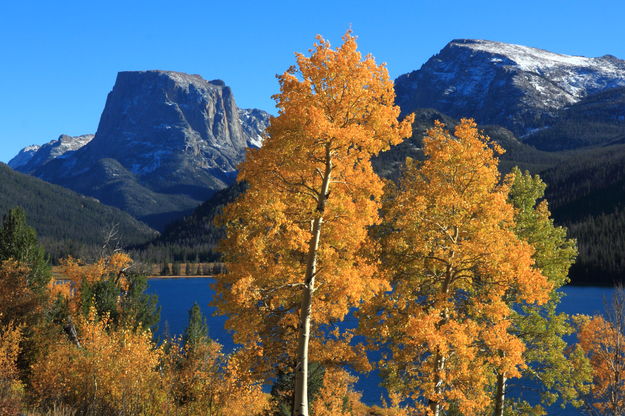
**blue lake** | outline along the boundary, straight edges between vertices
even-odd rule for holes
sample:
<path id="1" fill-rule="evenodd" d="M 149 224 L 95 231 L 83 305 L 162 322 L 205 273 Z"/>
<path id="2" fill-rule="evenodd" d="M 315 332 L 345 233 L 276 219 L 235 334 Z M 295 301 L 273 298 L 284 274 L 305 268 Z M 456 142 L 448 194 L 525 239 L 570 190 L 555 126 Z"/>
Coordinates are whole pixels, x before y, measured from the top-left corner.
<path id="1" fill-rule="evenodd" d="M 161 312 L 161 323 L 156 334 L 160 336 L 171 336 L 181 334 L 186 326 L 188 318 L 188 312 L 194 303 L 198 304 L 207 318 L 211 337 L 221 343 L 226 351 L 231 351 L 234 347 L 231 334 L 224 329 L 225 318 L 220 316 L 214 316 L 215 309 L 207 305 L 212 299 L 214 292 L 209 285 L 214 281 L 209 278 L 184 278 L 162 279 L 149 279 L 148 292 L 158 295 Z M 571 314 L 599 314 L 603 312 L 605 303 L 610 299 L 613 289 L 609 288 L 587 287 L 566 287 L 564 291 L 566 295 L 562 299 L 559 310 Z M 364 401 L 370 404 L 378 403 L 381 391 L 378 385 L 379 379 L 375 373 L 367 376 L 360 376 L 360 380 L 356 387 L 362 392 Z M 549 410 L 549 415 L 577 416 L 582 414 L 579 410 L 554 408 Z"/>

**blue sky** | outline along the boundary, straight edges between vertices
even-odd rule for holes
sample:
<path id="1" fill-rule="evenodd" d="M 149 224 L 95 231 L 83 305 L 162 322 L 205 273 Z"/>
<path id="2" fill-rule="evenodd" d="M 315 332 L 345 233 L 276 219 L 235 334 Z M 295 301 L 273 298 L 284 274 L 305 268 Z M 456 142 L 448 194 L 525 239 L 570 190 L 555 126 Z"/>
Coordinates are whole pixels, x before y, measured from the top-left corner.
<path id="1" fill-rule="evenodd" d="M 528 45 L 562 53 L 589 56 L 609 54 L 625 59 L 625 1 L 526 0 L 522 2 L 504 1 L 443 1 L 423 0 L 401 1 L 267 1 L 263 2 L 126 0 L 56 1 L 1 0 L 0 6 L 0 161 L 6 162 L 26 145 L 45 143 L 63 133 L 73 135 L 95 132 L 106 97 L 113 85 L 117 71 L 126 70 L 165 69 L 199 74 L 208 79 L 220 78 L 232 87 L 238 104 L 244 108 L 255 107 L 273 111 L 271 96 L 277 89 L 276 76 L 294 62 L 293 52 L 307 52 L 318 32 L 337 45 L 341 36 L 350 25 L 358 36 L 360 49 L 373 54 L 379 62 L 386 62 L 393 77 L 416 69 L 453 38 L 480 38 Z"/>

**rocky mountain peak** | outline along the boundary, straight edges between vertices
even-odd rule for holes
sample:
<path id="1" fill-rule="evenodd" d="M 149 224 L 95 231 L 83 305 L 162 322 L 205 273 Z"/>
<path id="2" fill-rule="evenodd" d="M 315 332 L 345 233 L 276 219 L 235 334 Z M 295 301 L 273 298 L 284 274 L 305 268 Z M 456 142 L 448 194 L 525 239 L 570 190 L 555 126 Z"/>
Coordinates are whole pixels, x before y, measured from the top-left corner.
<path id="1" fill-rule="evenodd" d="M 526 46 L 485 40 L 457 39 L 448 43 L 439 53 L 428 60 L 419 70 L 400 76 L 396 81 L 397 100 L 405 114 L 417 108 L 431 107 L 455 117 L 474 117 L 481 123 L 500 124 L 521 135 L 549 123 L 561 108 L 576 103 L 585 96 L 614 87 L 625 86 L 625 61 L 609 56 L 593 58 L 560 54 Z"/>
<path id="2" fill-rule="evenodd" d="M 21 150 L 19 154 L 9 161 L 8 165 L 14 169 L 25 173 L 29 173 L 53 159 L 67 157 L 72 153 L 78 150 L 87 144 L 94 138 L 94 134 L 87 134 L 76 136 L 61 134 L 56 140 L 52 140 L 42 145 L 35 145 L 29 146 Z"/>
<path id="3" fill-rule="evenodd" d="M 135 174 L 144 175 L 154 172 L 170 159 L 187 158 L 189 168 L 206 169 L 216 169 L 228 175 L 236 171 L 236 165 L 242 160 L 247 143 L 241 125 L 236 104 L 231 90 L 222 82 L 208 82 L 198 75 L 192 75 L 171 71 L 134 71 L 119 73 L 115 84 L 107 99 L 94 141 L 90 148 L 95 157 L 100 157 L 105 154 L 118 160 Z M 134 149 L 132 154 L 127 153 L 128 145 Z"/>
<path id="4" fill-rule="evenodd" d="M 34 156 L 28 164 L 17 168 L 51 182 L 59 184 L 123 209 L 153 226 L 161 228 L 170 220 L 188 212 L 207 199 L 215 192 L 233 183 L 237 172 L 237 166 L 244 158 L 247 146 L 260 146 L 269 115 L 261 110 L 241 110 L 237 106 L 231 89 L 221 80 L 207 81 L 200 76 L 171 71 L 150 70 L 120 72 L 106 102 L 95 136 L 72 152 L 35 162 Z M 63 136 L 56 141 L 61 146 L 77 142 L 75 138 Z"/>

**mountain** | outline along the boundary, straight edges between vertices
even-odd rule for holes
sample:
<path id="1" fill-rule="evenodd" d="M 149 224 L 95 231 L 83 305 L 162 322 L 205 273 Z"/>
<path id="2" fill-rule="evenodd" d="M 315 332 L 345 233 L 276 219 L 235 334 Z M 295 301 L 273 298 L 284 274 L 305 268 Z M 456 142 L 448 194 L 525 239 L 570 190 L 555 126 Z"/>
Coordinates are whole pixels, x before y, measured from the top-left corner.
<path id="1" fill-rule="evenodd" d="M 199 206 L 189 215 L 170 224 L 160 236 L 148 243 L 136 248 L 136 252 L 141 253 L 136 256 L 153 263 L 160 263 L 165 259 L 170 259 L 178 261 L 184 261 L 196 259 L 200 261 L 215 261 L 219 259 L 219 254 L 215 252 L 215 245 L 223 236 L 223 230 L 214 224 L 215 217 L 221 213 L 223 206 L 235 200 L 246 188 L 245 183 L 236 183 L 231 186 L 215 193 L 210 199 Z"/>
<path id="2" fill-rule="evenodd" d="M 587 96 L 578 102 L 566 107 L 559 112 L 558 117 L 552 124 L 531 134 L 525 138 L 524 142 L 537 148 L 549 151 L 565 150 L 591 146 L 602 146 L 610 144 L 614 144 L 625 141 L 625 87 L 618 87 Z"/>
<path id="3" fill-rule="evenodd" d="M 423 159 L 422 146 L 422 141 L 428 129 L 433 128 L 435 120 L 444 123 L 451 132 L 460 121 L 434 109 L 426 108 L 424 109 L 414 109 L 415 120 L 412 126 L 412 136 L 401 143 L 382 153 L 372 160 L 375 171 L 381 176 L 392 179 L 397 177 L 407 156 L 419 160 Z M 480 125 L 479 127 L 487 135 L 505 149 L 505 153 L 500 157 L 502 170 L 507 172 L 513 165 L 536 172 L 552 167 L 563 159 L 563 155 L 538 150 L 518 140 L 511 131 L 503 127 L 495 125 Z"/>
<path id="4" fill-rule="evenodd" d="M 433 108 L 455 118 L 472 117 L 481 124 L 496 124 L 507 128 L 521 138 L 534 130 L 553 123 L 562 108 L 577 103 L 586 96 L 613 88 L 625 86 L 625 62 L 610 55 L 594 58 L 564 55 L 525 46 L 482 40 L 457 39 L 450 42 L 436 55 L 429 59 L 420 69 L 398 77 L 395 82 L 398 103 L 405 114 L 419 108 Z"/>
<path id="5" fill-rule="evenodd" d="M 54 185 L 28 175 L 17 172 L 0 162 L 0 216 L 5 214 L 10 209 L 20 205 L 26 212 L 28 221 L 36 230 L 48 252 L 55 258 L 59 255 L 71 255 L 84 257 L 85 250 L 100 249 L 105 239 L 105 235 L 112 227 L 117 230 L 122 245 L 139 244 L 152 239 L 157 235 L 156 231 L 145 225 L 119 209 L 104 205 L 92 198 L 81 195 L 60 186 Z"/>
<path id="6" fill-rule="evenodd" d="M 20 150 L 16 156 L 9 161 L 8 165 L 14 169 L 18 169 L 18 168 L 27 164 L 37 152 L 41 146 L 39 145 L 30 145 Z"/>
<path id="7" fill-rule="evenodd" d="M 269 123 L 269 114 L 259 109 L 239 109 L 239 115 L 244 134 L 247 139 L 247 146 L 250 147 L 258 148 L 262 146 L 263 139 L 265 131 Z"/>
<path id="8" fill-rule="evenodd" d="M 214 261 L 219 258 L 214 249 L 222 234 L 222 230 L 214 225 L 213 221 L 224 205 L 232 201 L 244 191 L 245 185 L 238 183 L 216 193 L 212 197 L 197 208 L 189 215 L 169 225 L 161 235 L 151 242 L 142 246 L 137 256 L 151 262 L 160 263 L 164 258 L 179 261 L 185 261 L 196 257 L 203 261 Z M 375 171 L 380 175 L 389 179 L 397 178 L 407 156 L 419 160 L 423 159 L 422 140 L 427 130 L 434 126 L 436 120 L 445 123 L 451 130 L 459 121 L 433 109 L 417 109 L 415 115 L 412 137 L 379 155 L 372 161 Z M 549 168 L 560 162 L 561 158 L 559 154 L 540 151 L 518 141 L 510 131 L 498 126 L 479 126 L 506 150 L 501 161 L 502 170 L 507 171 L 513 166 L 517 165 L 535 172 Z"/>
<path id="9" fill-rule="evenodd" d="M 158 229 L 163 229 L 167 223 L 190 212 L 215 192 L 232 184 L 236 175 L 236 166 L 243 160 L 247 146 L 260 146 L 262 132 L 268 121 L 269 115 L 261 110 L 242 110 L 237 107 L 231 89 L 221 80 L 207 81 L 199 76 L 170 71 L 144 71 L 120 72 L 106 102 L 95 137 L 75 151 L 37 162 L 35 158 L 41 149 L 25 164 L 18 164 L 16 168 L 45 180 L 96 198 L 105 204 L 117 207 Z"/>
<path id="10" fill-rule="evenodd" d="M 9 161 L 8 165 L 12 168 L 28 174 L 53 159 L 68 156 L 88 143 L 94 138 L 94 134 L 88 134 L 77 136 L 72 136 L 61 134 L 57 140 L 53 140 L 43 145 L 35 145 L 29 146 L 21 150 L 18 155 Z"/>

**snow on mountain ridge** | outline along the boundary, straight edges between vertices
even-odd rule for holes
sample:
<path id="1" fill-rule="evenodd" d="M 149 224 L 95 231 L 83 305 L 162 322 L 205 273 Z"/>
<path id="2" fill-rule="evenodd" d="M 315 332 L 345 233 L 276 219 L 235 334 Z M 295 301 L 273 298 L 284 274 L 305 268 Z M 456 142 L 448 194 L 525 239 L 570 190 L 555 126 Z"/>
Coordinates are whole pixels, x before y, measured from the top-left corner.
<path id="1" fill-rule="evenodd" d="M 7 163 L 11 168 L 15 169 L 22 166 L 26 165 L 32 158 L 34 156 L 41 146 L 39 145 L 31 145 L 24 148 L 14 157 Z"/>
<path id="2" fill-rule="evenodd" d="M 56 139 L 42 145 L 34 145 L 28 146 L 23 149 L 8 163 L 11 168 L 24 172 L 28 172 L 56 158 L 63 158 L 81 148 L 88 143 L 94 138 L 94 134 L 87 134 L 76 136 L 71 136 L 63 134 Z"/>
<path id="3" fill-rule="evenodd" d="M 244 133 L 247 139 L 247 147 L 260 148 L 263 143 L 265 131 L 268 125 L 270 117 L 268 113 L 258 109 L 239 109 L 239 115 Z"/>
<path id="4" fill-rule="evenodd" d="M 504 56 L 516 64 L 516 70 L 538 74 L 539 76 L 549 78 L 567 93 L 573 95 L 571 103 L 576 102 L 582 97 L 601 89 L 625 85 L 625 62 L 612 56 L 596 57 L 598 58 L 560 54 L 541 49 L 520 45 L 484 40 L 455 40 L 450 42 L 450 46 L 463 47 L 496 55 Z M 497 65 L 507 66 L 504 61 L 494 61 L 498 58 L 494 58 L 490 61 Z M 535 88 L 540 89 L 539 83 L 534 83 Z M 613 80 L 618 77 L 621 80 Z"/>
<path id="5" fill-rule="evenodd" d="M 498 124 L 510 129 L 520 137 L 529 131 L 550 124 L 561 109 L 577 102 L 590 94 L 625 85 L 625 61 L 607 55 L 596 58 L 566 55 L 524 46 L 484 40 L 456 39 L 448 43 L 440 52 L 429 59 L 420 69 L 398 77 L 395 82 L 397 101 L 404 115 L 418 108 L 432 108 L 454 117 L 474 117 L 481 124 Z"/>
<path id="6" fill-rule="evenodd" d="M 494 54 L 505 55 L 517 63 L 522 70 L 535 70 L 545 66 L 561 65 L 578 66 L 585 66 L 594 65 L 596 60 L 601 58 L 590 58 L 586 57 L 560 54 L 541 49 L 520 45 L 484 40 L 454 40 L 450 44 L 461 47 L 467 47 L 474 50 L 478 50 L 488 52 Z M 538 63 L 542 64 L 539 67 Z"/>

